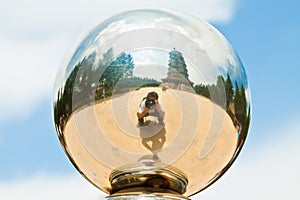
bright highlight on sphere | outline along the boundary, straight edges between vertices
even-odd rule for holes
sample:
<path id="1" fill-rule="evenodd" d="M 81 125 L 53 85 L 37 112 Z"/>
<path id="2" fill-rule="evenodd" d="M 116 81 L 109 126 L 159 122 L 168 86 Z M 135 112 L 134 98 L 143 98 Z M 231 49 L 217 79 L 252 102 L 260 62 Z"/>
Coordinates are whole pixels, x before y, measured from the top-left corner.
<path id="1" fill-rule="evenodd" d="M 241 62 L 235 51 L 222 34 L 209 24 L 189 15 L 168 10 L 145 9 L 125 12 L 114 16 L 102 22 L 88 33 L 74 50 L 57 76 L 54 97 L 54 121 L 60 141 L 71 162 L 83 176 L 106 193 L 111 193 L 123 188 L 114 185 L 113 180 L 116 176 L 116 170 L 149 169 L 165 168 L 171 171 L 178 171 L 186 185 L 181 191 L 187 196 L 194 194 L 206 188 L 220 177 L 231 165 L 240 151 L 246 138 L 250 121 L 251 106 L 250 91 L 245 71 Z"/>

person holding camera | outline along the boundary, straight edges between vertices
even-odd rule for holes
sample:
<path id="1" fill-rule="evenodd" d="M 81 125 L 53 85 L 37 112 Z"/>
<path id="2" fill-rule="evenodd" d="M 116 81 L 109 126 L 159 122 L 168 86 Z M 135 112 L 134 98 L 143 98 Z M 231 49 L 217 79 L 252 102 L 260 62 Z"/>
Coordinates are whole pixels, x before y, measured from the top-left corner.
<path id="1" fill-rule="evenodd" d="M 149 116 L 153 116 L 157 117 L 159 124 L 165 125 L 164 124 L 164 119 L 165 113 L 163 105 L 159 103 L 158 98 L 158 94 L 155 92 L 149 92 L 146 97 L 144 97 L 139 107 L 139 109 L 137 113 L 138 121 L 138 125 L 141 126 L 145 125 L 144 117 Z"/>

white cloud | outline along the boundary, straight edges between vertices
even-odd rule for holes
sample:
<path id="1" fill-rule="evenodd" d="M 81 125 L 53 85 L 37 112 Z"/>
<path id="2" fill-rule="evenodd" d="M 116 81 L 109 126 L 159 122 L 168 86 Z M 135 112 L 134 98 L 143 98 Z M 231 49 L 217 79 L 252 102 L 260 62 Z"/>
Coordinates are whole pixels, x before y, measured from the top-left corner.
<path id="1" fill-rule="evenodd" d="M 57 31 L 59 32 L 58 28 L 64 28 L 64 29 L 80 25 L 84 25 L 88 22 L 96 23 L 100 19 L 104 17 L 108 17 L 115 13 L 126 10 L 144 7 L 163 7 L 182 11 L 190 13 L 201 18 L 204 18 L 210 21 L 214 21 L 227 22 L 231 20 L 234 14 L 237 4 L 237 0 L 200 0 L 196 1 L 192 0 L 174 0 L 170 1 L 166 0 L 155 0 L 149 1 L 131 0 L 130 2 L 126 1 L 112 0 L 97 0 L 75 1 L 67 0 L 63 1 L 55 0 L 51 1 L 47 0 L 29 0 L 25 1 L 19 0 L 11 0 L 1 4 L 2 5 L 0 9 L 1 13 L 5 18 L 0 19 L 0 21 L 8 23 L 10 27 L 19 28 L 20 31 L 31 27 L 37 30 L 47 29 L 51 32 Z"/>
<path id="2" fill-rule="evenodd" d="M 99 190 L 91 184 L 86 181 L 83 177 L 77 176 L 64 176 L 42 175 L 37 175 L 27 179 L 19 181 L 4 182 L 0 183 L 0 193 L 1 199 L 18 200 L 22 199 L 23 200 L 80 200 L 86 199 L 93 200 L 99 200 L 104 199 L 105 195 Z"/>
<path id="3" fill-rule="evenodd" d="M 272 128 L 269 133 L 263 133 L 275 136 L 268 141 L 264 141 L 266 145 L 248 148 L 246 151 L 255 151 L 247 154 L 252 154 L 251 158 L 243 158 L 237 161 L 225 176 L 209 188 L 193 198 L 205 200 L 214 199 L 226 199 L 237 200 L 241 198 L 245 200 L 262 199 L 280 200 L 284 199 L 295 200 L 300 199 L 299 188 L 298 190 L 300 174 L 300 155 L 299 157 L 300 148 L 299 144 L 300 138 L 299 132 L 300 128 L 300 119 L 297 123 L 285 125 L 278 129 Z M 247 152 L 243 152 L 242 157 L 246 156 Z M 255 135 L 260 133 L 251 133 Z M 254 153 L 256 157 L 252 157 Z"/>
<path id="4" fill-rule="evenodd" d="M 38 42 L 34 41 L 12 41 L 6 40 L 0 37 L 0 41 L 1 45 L 0 50 L 1 57 L 0 62 L 0 72 L 1 70 L 0 79 L 0 95 L 1 93 L 0 107 L 1 113 L 0 120 L 9 118 L 16 115 L 23 115 L 32 110 L 40 100 L 48 96 L 49 98 L 52 94 L 52 87 L 57 69 L 65 53 L 62 49 L 66 50 L 67 48 L 63 47 L 62 42 L 59 40 Z"/>
<path id="5" fill-rule="evenodd" d="M 34 108 L 42 99 L 51 97 L 54 80 L 58 67 L 62 65 L 64 58 L 83 30 L 92 25 L 120 11 L 142 7 L 165 7 L 184 11 L 205 19 L 213 21 L 226 22 L 231 20 L 235 10 L 236 0 L 221 0 L 201 1 L 187 0 L 165 1 L 157 0 L 149 1 L 131 0 L 130 2 L 115 0 L 103 0 L 73 1 L 69 0 L 63 1 L 55 0 L 51 1 L 45 0 L 30 0 L 26 1 L 18 0 L 12 0 L 10 1 L 3 1 L 0 8 L 0 22 L 1 26 L 0 35 L 0 53 L 1 57 L 0 62 L 0 92 L 1 96 L 0 101 L 0 121 L 9 119 L 13 117 L 28 115 L 34 110 Z"/>

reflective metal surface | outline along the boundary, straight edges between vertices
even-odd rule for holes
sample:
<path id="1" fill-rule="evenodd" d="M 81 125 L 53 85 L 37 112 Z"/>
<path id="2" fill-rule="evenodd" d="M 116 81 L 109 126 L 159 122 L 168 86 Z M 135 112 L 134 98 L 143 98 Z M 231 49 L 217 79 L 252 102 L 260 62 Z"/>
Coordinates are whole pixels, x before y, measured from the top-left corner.
<path id="1" fill-rule="evenodd" d="M 165 190 L 163 189 L 158 191 L 153 189 L 145 188 L 139 188 L 136 192 L 136 187 L 134 191 L 132 191 L 130 190 L 118 193 L 115 194 L 107 197 L 106 200 L 189 200 L 189 198 L 179 195 L 175 193 L 171 190 Z"/>
<path id="2" fill-rule="evenodd" d="M 180 171 L 173 167 L 173 168 L 166 166 L 161 166 L 157 165 L 160 162 L 148 164 L 146 163 L 137 165 L 136 163 L 133 165 L 129 165 L 113 171 L 110 176 L 110 181 L 112 189 L 111 193 L 116 193 L 125 189 L 141 187 L 145 188 L 166 189 L 171 190 L 179 194 L 185 193 L 188 182 L 187 178 L 183 175 L 184 173 Z"/>
<path id="3" fill-rule="evenodd" d="M 140 169 L 143 177 L 152 177 L 142 172 L 143 170 L 164 177 L 168 186 L 151 185 L 151 188 L 170 189 L 180 195 L 190 196 L 206 188 L 220 177 L 230 167 L 244 144 L 249 127 L 251 110 L 250 91 L 245 71 L 241 62 L 234 50 L 224 37 L 209 24 L 186 14 L 163 10 L 146 9 L 126 12 L 112 17 L 101 23 L 88 33 L 74 50 L 57 77 L 54 96 L 54 120 L 59 139 L 70 160 L 81 174 L 100 189 L 107 193 L 117 193 L 125 189 L 116 182 L 121 180 L 130 187 L 131 182 L 123 178 L 130 174 L 135 169 Z M 135 186 L 144 187 L 147 180 L 133 178 Z M 158 170 L 166 169 L 166 173 Z"/>

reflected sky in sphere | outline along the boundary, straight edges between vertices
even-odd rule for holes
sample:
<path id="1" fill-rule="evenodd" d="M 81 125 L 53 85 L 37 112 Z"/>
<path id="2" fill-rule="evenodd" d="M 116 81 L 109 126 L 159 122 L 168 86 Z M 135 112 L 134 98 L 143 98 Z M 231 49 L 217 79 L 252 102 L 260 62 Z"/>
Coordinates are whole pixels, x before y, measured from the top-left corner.
<path id="1" fill-rule="evenodd" d="M 54 121 L 60 141 L 71 161 L 83 176 L 105 192 L 110 193 L 123 188 L 114 188 L 115 169 L 124 172 L 150 165 L 153 170 L 171 167 L 177 173 L 183 176 L 184 187 L 177 190 L 188 196 L 203 190 L 219 178 L 231 165 L 240 151 L 245 141 L 250 123 L 251 106 L 250 91 L 245 71 L 239 58 L 230 44 L 216 29 L 207 23 L 189 15 L 168 10 L 145 9 L 125 12 L 114 16 L 102 22 L 88 33 L 74 50 L 58 75 L 54 93 Z M 150 100 L 155 101 L 155 108 L 147 107 Z M 155 99 L 148 97 L 151 92 L 158 94 Z"/>

